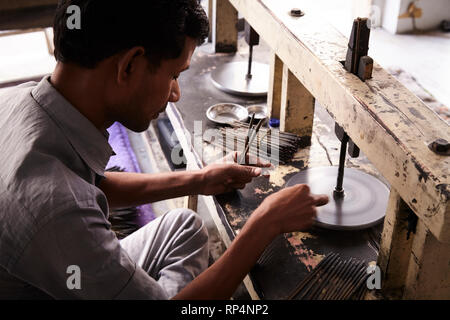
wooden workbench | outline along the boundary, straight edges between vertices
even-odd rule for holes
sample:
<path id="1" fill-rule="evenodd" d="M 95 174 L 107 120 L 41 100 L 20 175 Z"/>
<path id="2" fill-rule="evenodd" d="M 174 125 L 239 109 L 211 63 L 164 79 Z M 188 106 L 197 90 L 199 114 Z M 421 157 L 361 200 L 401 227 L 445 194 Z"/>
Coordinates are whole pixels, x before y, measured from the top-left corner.
<path id="1" fill-rule="evenodd" d="M 449 264 L 450 260 L 449 157 L 434 154 L 427 145 L 440 137 L 450 142 L 450 128 L 421 101 L 385 71 L 375 61 L 372 79 L 363 82 L 344 70 L 340 61 L 345 59 L 348 39 L 321 19 L 316 2 L 306 1 L 246 0 L 217 0 L 217 5 L 226 6 L 232 5 L 233 10 L 224 10 L 234 21 L 238 10 L 272 49 L 271 66 L 271 85 L 267 103 L 272 115 L 281 117 L 281 129 L 311 137 L 311 146 L 298 151 L 292 163 L 278 167 L 269 180 L 258 178 L 244 190 L 214 198 L 208 197 L 206 202 L 227 246 L 251 213 L 265 196 L 282 188 L 289 177 L 303 168 L 337 164 L 338 142 L 330 138 L 332 127 L 324 124 L 326 116 L 321 117 L 315 105 L 316 100 L 348 134 L 367 156 L 348 162 L 347 166 L 355 166 L 384 180 L 392 188 L 381 237 L 380 250 L 377 258 L 377 239 L 382 231 L 375 228 L 359 232 L 334 232 L 315 229 L 307 233 L 287 234 L 276 239 L 277 256 L 257 265 L 245 282 L 253 298 L 267 298 L 282 299 L 288 296 L 292 288 L 329 252 L 339 252 L 344 256 L 376 261 L 384 273 L 383 290 L 386 295 L 401 298 L 450 298 Z M 204 105 L 192 108 L 204 109 L 202 113 L 187 111 L 182 116 L 174 105 L 166 110 L 176 130 L 191 169 L 199 168 L 212 158 L 207 148 L 200 148 L 191 135 L 196 124 L 187 129 L 182 117 L 192 118 L 194 113 L 205 131 Z M 406 218 L 412 211 L 418 218 L 416 233 L 406 239 Z M 256 102 L 222 95 L 222 102 L 237 102 L 245 105 Z M 293 18 L 288 14 L 293 7 L 300 7 L 306 14 L 300 18 Z M 195 198 L 191 197 L 188 203 L 195 206 Z M 214 99 L 208 98 L 207 105 L 214 104 Z M 225 39 L 226 35 L 215 38 Z"/>

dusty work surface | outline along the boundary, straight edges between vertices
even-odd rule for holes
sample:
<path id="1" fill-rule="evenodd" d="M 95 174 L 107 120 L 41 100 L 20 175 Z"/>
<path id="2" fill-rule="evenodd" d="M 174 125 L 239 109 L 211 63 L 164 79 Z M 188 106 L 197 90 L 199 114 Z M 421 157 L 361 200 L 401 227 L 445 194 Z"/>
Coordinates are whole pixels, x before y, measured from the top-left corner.
<path id="1" fill-rule="evenodd" d="M 344 258 L 356 258 L 367 262 L 376 261 L 382 224 L 372 228 L 360 231 L 337 231 L 314 228 L 305 232 L 296 232 L 285 234 L 279 237 L 268 247 L 251 273 L 255 288 L 261 298 L 272 299 L 286 299 L 300 281 L 308 275 L 327 254 L 338 253 Z M 271 174 L 270 178 L 261 177 L 257 178 L 244 189 L 215 197 L 219 205 L 219 214 L 223 214 L 226 219 L 225 225 L 230 230 L 232 235 L 238 234 L 240 230 L 251 214 L 267 196 L 283 188 L 288 180 L 299 171 L 306 168 L 337 165 L 339 141 L 335 138 L 331 120 L 320 107 L 316 105 L 315 126 L 311 147 L 299 150 L 292 162 L 285 165 L 279 165 Z M 379 177 L 377 173 L 364 156 L 359 158 L 347 160 L 346 166 L 357 168 L 372 175 Z"/>
<path id="2" fill-rule="evenodd" d="M 382 224 L 362 231 L 334 231 L 317 228 L 303 232 L 290 233 L 278 237 L 266 251 L 250 274 L 259 297 L 267 299 L 286 299 L 301 280 L 305 278 L 326 255 L 334 252 L 338 253 L 344 258 L 357 258 L 367 262 L 376 261 Z M 257 178 L 244 189 L 216 197 L 218 212 L 231 238 L 237 234 L 253 211 L 267 196 L 283 188 L 290 177 L 306 167 L 334 166 L 338 165 L 340 141 L 334 135 L 334 123 L 330 116 L 316 103 L 314 130 L 311 147 L 299 150 L 290 163 L 276 167 L 269 178 L 261 177 Z M 194 137 L 194 122 L 201 121 L 203 131 L 218 128 L 207 120 L 205 113 L 208 107 L 216 103 L 227 102 L 238 103 L 245 106 L 253 104 L 265 104 L 265 97 L 259 99 L 238 97 L 224 93 L 215 88 L 210 79 L 210 72 L 217 66 L 230 61 L 245 60 L 245 44 L 243 50 L 235 55 L 217 55 L 208 52 L 209 46 L 202 46 L 193 58 L 188 75 L 180 78 L 183 99 L 176 103 L 187 129 Z M 358 159 L 347 159 L 346 166 L 360 169 L 379 178 L 386 183 L 363 154 Z M 204 143 L 201 147 L 197 146 L 196 151 L 206 163 L 215 158 L 217 149 Z M 264 47 L 255 47 L 256 61 L 264 62 Z"/>

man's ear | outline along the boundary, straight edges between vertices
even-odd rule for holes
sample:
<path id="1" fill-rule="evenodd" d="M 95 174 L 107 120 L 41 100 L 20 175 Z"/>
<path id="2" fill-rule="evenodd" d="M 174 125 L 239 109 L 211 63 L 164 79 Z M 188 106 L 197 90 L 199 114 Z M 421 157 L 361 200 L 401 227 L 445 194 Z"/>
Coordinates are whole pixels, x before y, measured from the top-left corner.
<path id="1" fill-rule="evenodd" d="M 134 47 L 126 51 L 120 55 L 117 64 L 117 83 L 122 84 L 126 83 L 129 79 L 131 74 L 137 70 L 137 68 L 142 67 L 139 62 L 143 60 L 139 59 L 145 55 L 145 49 L 139 45 L 138 47 Z"/>

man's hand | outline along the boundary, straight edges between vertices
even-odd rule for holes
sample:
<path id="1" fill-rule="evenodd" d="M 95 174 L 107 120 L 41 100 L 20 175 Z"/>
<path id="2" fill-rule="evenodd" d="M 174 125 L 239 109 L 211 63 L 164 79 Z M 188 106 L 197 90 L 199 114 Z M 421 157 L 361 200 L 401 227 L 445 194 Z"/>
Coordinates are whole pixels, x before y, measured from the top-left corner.
<path id="1" fill-rule="evenodd" d="M 228 299 L 245 276 L 249 272 L 264 250 L 278 234 L 303 230 L 310 227 L 316 214 L 316 207 L 327 203 L 329 198 L 325 195 L 311 195 L 308 185 L 298 185 L 282 190 L 267 197 L 251 216 L 224 254 L 211 266 L 190 283 L 177 295 L 174 299 Z"/>
<path id="2" fill-rule="evenodd" d="M 214 163 L 205 167 L 202 171 L 203 179 L 202 194 L 207 195 L 214 195 L 231 191 L 235 189 L 243 189 L 247 183 L 251 182 L 252 179 L 262 174 L 262 168 L 271 167 L 271 164 L 256 158 L 250 160 L 247 154 L 247 163 L 250 163 L 255 166 L 238 165 L 236 162 L 239 156 L 237 152 L 232 152 L 225 157 Z"/>
<path id="3" fill-rule="evenodd" d="M 237 161 L 241 160 L 242 154 L 243 153 L 235 151 L 230 153 L 229 153 L 224 157 L 223 158 L 216 161 L 214 162 L 217 163 L 235 163 L 247 165 L 259 167 L 272 167 L 271 163 L 263 160 L 263 159 L 254 156 L 249 154 L 247 154 L 244 162 L 240 163 Z"/>
<path id="4" fill-rule="evenodd" d="M 207 195 L 214 195 L 231 191 L 235 189 L 243 189 L 247 183 L 248 183 L 255 177 L 259 176 L 261 173 L 261 168 L 246 166 L 235 164 L 215 164 L 217 163 L 206 166 L 203 170 L 203 190 L 202 194 Z"/>
<path id="5" fill-rule="evenodd" d="M 327 204 L 329 200 L 327 195 L 314 195 L 310 193 L 310 188 L 304 184 L 300 184 L 279 191 L 267 197 L 251 216 L 251 218 L 256 224 L 263 225 L 265 230 L 269 232 L 274 236 L 283 233 L 299 231 L 305 230 L 311 227 L 317 212 L 316 207 Z"/>

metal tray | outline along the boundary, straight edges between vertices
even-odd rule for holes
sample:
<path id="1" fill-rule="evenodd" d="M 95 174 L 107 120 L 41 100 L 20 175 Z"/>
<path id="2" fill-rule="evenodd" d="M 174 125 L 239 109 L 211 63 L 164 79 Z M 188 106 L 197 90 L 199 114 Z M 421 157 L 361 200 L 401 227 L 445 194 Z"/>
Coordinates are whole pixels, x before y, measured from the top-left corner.
<path id="1" fill-rule="evenodd" d="M 206 115 L 209 120 L 216 123 L 221 124 L 230 124 L 236 121 L 247 121 L 249 114 L 246 108 L 240 105 L 232 103 L 219 103 L 221 104 L 216 104 L 208 108 Z"/>
<path id="2" fill-rule="evenodd" d="M 255 119 L 263 119 L 267 118 L 267 107 L 260 105 L 251 105 L 247 107 L 247 111 L 248 111 L 250 118 L 254 112 L 255 114 Z"/>

